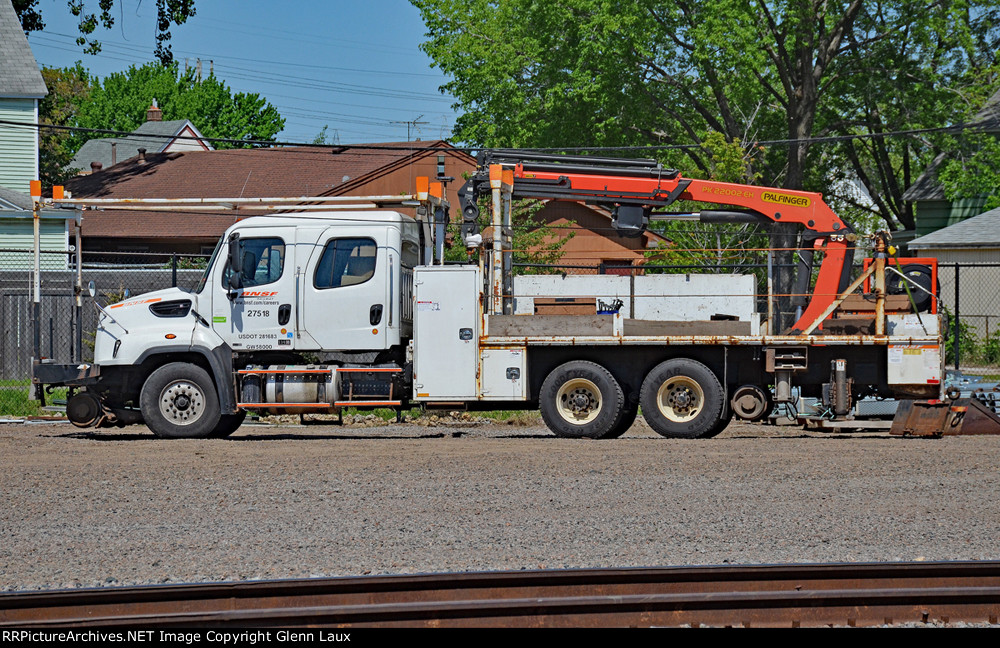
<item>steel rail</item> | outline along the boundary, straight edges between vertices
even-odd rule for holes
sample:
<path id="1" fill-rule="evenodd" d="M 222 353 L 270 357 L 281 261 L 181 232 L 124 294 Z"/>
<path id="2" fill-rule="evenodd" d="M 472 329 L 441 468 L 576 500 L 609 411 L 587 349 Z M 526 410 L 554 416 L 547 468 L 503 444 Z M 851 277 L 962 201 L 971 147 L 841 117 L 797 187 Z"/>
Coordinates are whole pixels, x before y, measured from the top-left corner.
<path id="1" fill-rule="evenodd" d="M 968 622 L 996 624 L 1000 613 L 1000 562 L 989 561 L 603 569 L 410 575 L 190 584 L 6 593 L 0 595 L 0 627 L 28 628 L 113 627 L 123 628 L 316 626 L 341 627 L 581 627 L 706 625 L 711 626 L 857 626 L 907 623 Z"/>

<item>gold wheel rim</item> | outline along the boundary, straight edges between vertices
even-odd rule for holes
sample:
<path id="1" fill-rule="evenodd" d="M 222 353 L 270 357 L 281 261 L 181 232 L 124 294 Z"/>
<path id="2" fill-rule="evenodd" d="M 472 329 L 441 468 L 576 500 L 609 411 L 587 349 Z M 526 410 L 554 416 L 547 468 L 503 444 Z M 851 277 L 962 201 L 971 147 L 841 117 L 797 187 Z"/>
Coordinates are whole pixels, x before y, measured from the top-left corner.
<path id="1" fill-rule="evenodd" d="M 674 376 L 664 381 L 657 393 L 657 405 L 660 412 L 666 419 L 676 423 L 684 423 L 692 421 L 703 411 L 705 403 L 704 391 L 698 382 L 686 376 Z"/>
<path id="2" fill-rule="evenodd" d="M 557 412 L 567 422 L 573 425 L 585 425 L 596 419 L 602 408 L 601 392 L 595 383 L 583 378 L 576 378 L 563 383 L 556 395 Z"/>

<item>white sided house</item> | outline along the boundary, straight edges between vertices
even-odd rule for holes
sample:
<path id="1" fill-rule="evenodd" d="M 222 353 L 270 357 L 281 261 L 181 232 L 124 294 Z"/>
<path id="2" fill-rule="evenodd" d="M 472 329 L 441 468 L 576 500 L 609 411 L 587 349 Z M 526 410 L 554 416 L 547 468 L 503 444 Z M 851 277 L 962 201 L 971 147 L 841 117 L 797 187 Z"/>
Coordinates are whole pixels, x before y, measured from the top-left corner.
<path id="1" fill-rule="evenodd" d="M 37 179 L 39 167 L 38 133 L 35 125 L 38 121 L 38 101 L 47 95 L 47 88 L 10 0 L 0 0 L 0 187 L 25 194 L 29 193 L 31 180 Z M 21 126 L 9 122 L 17 122 L 25 124 Z"/>
<path id="2" fill-rule="evenodd" d="M 22 271 L 33 266 L 32 251 L 34 247 L 33 202 L 30 196 L 30 182 L 39 178 L 39 157 L 38 132 L 34 124 L 38 123 L 38 101 L 47 95 L 46 86 L 10 0 L 0 0 L 0 271 Z M 79 218 L 77 211 L 47 209 L 40 212 L 40 249 L 43 253 L 40 263 L 43 269 L 65 269 L 67 264 L 69 222 Z M 20 122 L 23 127 L 9 122 Z"/>

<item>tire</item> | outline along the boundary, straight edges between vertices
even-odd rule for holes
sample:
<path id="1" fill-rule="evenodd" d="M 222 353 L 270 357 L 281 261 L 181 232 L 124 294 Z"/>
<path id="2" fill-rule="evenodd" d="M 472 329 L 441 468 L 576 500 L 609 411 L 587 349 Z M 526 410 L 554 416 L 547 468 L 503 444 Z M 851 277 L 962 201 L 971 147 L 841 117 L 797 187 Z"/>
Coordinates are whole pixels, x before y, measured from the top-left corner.
<path id="1" fill-rule="evenodd" d="M 940 285 L 934 287 L 932 277 L 932 271 L 929 266 L 921 264 L 907 264 L 898 269 L 901 273 L 920 286 L 922 290 L 910 285 L 909 289 L 918 312 L 922 312 L 930 310 L 933 304 L 933 297 L 929 292 L 936 288 L 934 295 L 940 295 Z M 898 275 L 890 272 L 886 278 L 886 292 L 890 295 L 906 295 L 907 286 L 905 280 Z"/>
<path id="2" fill-rule="evenodd" d="M 720 417 L 720 418 L 716 425 L 707 432 L 696 438 L 703 439 L 712 438 L 718 435 L 728 427 L 734 417 L 733 410 L 729 409 L 727 415 Z"/>
<path id="3" fill-rule="evenodd" d="M 722 419 L 724 392 L 718 379 L 708 367 L 694 360 L 683 358 L 676 358 L 661 363 L 649 373 L 643 383 L 640 394 L 640 404 L 644 418 L 651 428 L 659 434 L 669 438 L 700 438 L 720 432 L 724 427 L 717 427 Z"/>
<path id="4" fill-rule="evenodd" d="M 599 439 L 612 431 L 616 424 L 620 422 L 625 399 L 621 387 L 610 373 L 603 367 L 590 361 L 572 361 L 559 366 L 548 375 L 542 385 L 540 396 L 540 408 L 542 417 L 547 426 L 556 436 L 564 438 L 586 438 Z"/>
<path id="5" fill-rule="evenodd" d="M 600 437 L 602 439 L 613 439 L 618 438 L 625 434 L 631 427 L 634 423 L 638 415 L 638 403 L 631 403 L 627 397 L 626 398 L 618 420 L 607 433 Z"/>
<path id="6" fill-rule="evenodd" d="M 242 424 L 248 413 L 244 410 L 233 414 L 224 414 L 220 416 L 219 422 L 209 435 L 210 438 L 225 438 L 235 433 Z"/>
<path id="7" fill-rule="evenodd" d="M 140 407 L 145 423 L 158 438 L 206 438 L 215 430 L 221 419 L 220 409 L 215 386 L 207 372 L 195 365 L 187 363 L 170 363 L 154 371 L 145 381 L 140 396 Z"/>

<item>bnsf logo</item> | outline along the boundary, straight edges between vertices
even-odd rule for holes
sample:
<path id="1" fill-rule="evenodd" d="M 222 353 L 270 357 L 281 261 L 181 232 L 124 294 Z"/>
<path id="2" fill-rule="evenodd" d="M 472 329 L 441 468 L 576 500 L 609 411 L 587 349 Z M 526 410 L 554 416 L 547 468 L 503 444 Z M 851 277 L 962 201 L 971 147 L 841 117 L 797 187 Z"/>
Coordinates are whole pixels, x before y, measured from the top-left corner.
<path id="1" fill-rule="evenodd" d="M 275 292 L 255 291 L 243 291 L 240 296 L 243 297 L 268 297 L 275 296 L 279 293 Z"/>

